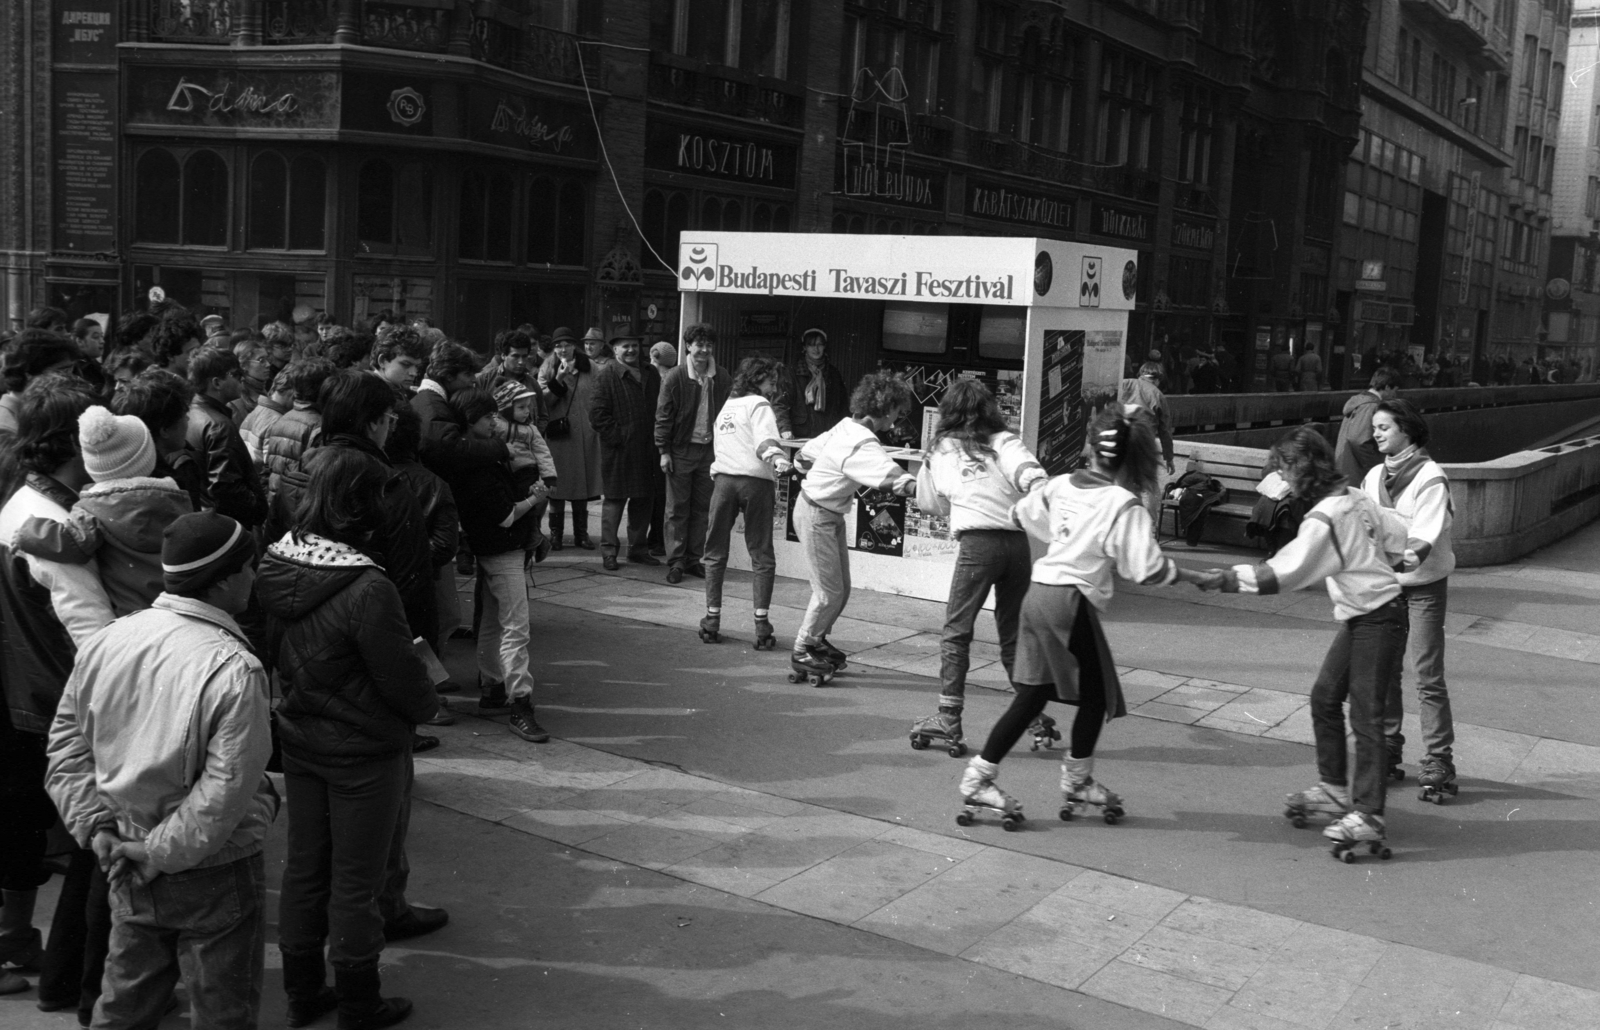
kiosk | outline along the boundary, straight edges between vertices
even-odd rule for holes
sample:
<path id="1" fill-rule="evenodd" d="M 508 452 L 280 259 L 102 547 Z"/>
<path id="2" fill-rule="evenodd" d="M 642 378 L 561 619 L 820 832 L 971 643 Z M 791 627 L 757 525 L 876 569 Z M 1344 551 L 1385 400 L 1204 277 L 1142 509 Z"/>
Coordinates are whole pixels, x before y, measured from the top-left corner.
<path id="1" fill-rule="evenodd" d="M 988 379 L 1017 431 L 1052 475 L 1075 468 L 1082 446 L 1090 396 L 1115 388 L 1123 375 L 1127 323 L 1139 281 L 1138 254 L 1132 250 L 1036 238 L 708 232 L 684 231 L 679 245 L 680 332 L 698 321 L 734 329 L 733 357 L 767 350 L 764 326 L 783 324 L 790 340 L 817 322 L 850 325 L 851 369 L 889 368 L 906 373 L 924 405 L 921 444 L 926 447 L 936 429 L 937 395 L 951 378 L 976 376 Z M 846 524 L 852 528 L 852 580 L 863 587 L 942 601 L 947 597 L 956 547 L 944 518 L 920 512 L 913 500 L 860 494 Z M 779 481 L 774 535 L 779 574 L 803 578 L 809 571 L 792 529 L 791 513 L 800 480 L 795 475 Z M 974 326 L 978 352 L 999 358 L 968 369 L 904 359 L 937 352 L 959 325 Z M 750 569 L 739 526 L 732 536 L 729 561 L 732 568 Z M 920 448 L 890 451 L 913 474 L 920 465 Z M 748 313 L 753 301 L 762 309 L 758 320 Z"/>

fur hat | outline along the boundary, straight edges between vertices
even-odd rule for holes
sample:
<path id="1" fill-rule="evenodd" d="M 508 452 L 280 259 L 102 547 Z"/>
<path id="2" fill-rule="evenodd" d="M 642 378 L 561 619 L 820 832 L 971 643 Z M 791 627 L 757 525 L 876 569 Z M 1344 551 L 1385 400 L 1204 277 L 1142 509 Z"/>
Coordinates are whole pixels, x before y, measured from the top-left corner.
<path id="1" fill-rule="evenodd" d="M 80 416 L 78 428 L 79 441 L 86 471 L 95 482 L 149 476 L 154 471 L 156 460 L 154 442 L 148 429 L 140 419 L 131 415 L 116 416 L 102 406 L 92 405 Z"/>

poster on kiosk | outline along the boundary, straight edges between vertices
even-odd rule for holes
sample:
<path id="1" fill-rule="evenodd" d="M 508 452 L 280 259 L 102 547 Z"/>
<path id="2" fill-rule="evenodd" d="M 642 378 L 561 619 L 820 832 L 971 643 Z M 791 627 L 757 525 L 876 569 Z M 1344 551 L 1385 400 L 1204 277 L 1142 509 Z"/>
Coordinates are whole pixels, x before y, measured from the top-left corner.
<path id="1" fill-rule="evenodd" d="M 996 393 L 1013 426 L 1048 471 L 1057 475 L 1076 467 L 1083 444 L 1089 397 L 1115 388 L 1124 374 L 1128 314 L 1133 308 L 1138 276 L 1137 252 L 1106 246 L 1034 238 L 682 231 L 678 256 L 681 331 L 700 321 L 716 325 L 726 344 L 732 329 L 734 354 L 765 353 L 797 361 L 799 334 L 811 325 L 848 326 L 850 331 L 829 330 L 830 361 L 847 369 L 847 389 L 862 372 L 888 368 L 906 374 L 922 404 L 920 444 L 889 453 L 914 474 L 935 428 L 941 387 L 956 378 L 983 378 Z M 862 491 L 845 525 L 852 531 L 852 580 L 862 587 L 945 601 L 957 547 L 944 518 L 919 511 L 915 502 Z M 800 487 L 798 474 L 779 481 L 774 537 L 780 575 L 804 578 L 809 570 L 793 534 L 791 512 Z M 749 569 L 740 526 L 733 535 L 729 565 Z"/>

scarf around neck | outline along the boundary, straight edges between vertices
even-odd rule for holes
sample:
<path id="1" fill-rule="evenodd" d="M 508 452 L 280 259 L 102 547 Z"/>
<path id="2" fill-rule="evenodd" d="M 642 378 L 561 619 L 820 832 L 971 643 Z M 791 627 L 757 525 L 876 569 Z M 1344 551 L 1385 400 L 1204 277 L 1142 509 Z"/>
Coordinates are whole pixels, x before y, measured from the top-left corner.
<path id="1" fill-rule="evenodd" d="M 815 411 L 823 411 L 826 405 L 826 378 L 825 373 L 826 363 L 812 367 L 808 361 L 806 368 L 811 372 L 811 376 L 804 389 L 804 399 Z"/>
<path id="2" fill-rule="evenodd" d="M 1428 451 L 1414 444 L 1399 455 L 1385 456 L 1384 461 L 1383 491 L 1388 497 L 1389 506 L 1393 507 L 1393 500 L 1401 496 L 1424 466 L 1431 460 Z"/>

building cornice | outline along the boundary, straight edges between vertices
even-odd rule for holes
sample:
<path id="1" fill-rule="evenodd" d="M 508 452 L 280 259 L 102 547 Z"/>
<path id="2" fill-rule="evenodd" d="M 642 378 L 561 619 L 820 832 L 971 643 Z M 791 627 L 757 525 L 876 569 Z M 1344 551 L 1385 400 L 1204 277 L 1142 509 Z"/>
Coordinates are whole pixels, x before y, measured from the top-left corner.
<path id="1" fill-rule="evenodd" d="M 1365 72 L 1362 77 L 1362 91 L 1364 95 L 1405 116 L 1424 125 L 1432 131 L 1488 163 L 1508 169 L 1512 163 L 1511 155 L 1486 141 L 1468 133 L 1450 121 L 1390 84 Z"/>

